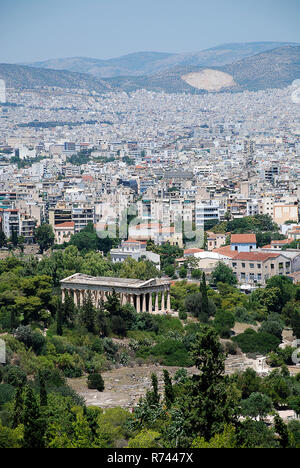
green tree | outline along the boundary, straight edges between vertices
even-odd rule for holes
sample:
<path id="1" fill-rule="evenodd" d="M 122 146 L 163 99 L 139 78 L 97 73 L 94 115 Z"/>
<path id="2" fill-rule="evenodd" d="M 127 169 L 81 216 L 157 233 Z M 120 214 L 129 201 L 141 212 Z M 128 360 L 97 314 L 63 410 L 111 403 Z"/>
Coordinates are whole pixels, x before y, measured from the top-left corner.
<path id="1" fill-rule="evenodd" d="M 90 292 L 88 292 L 84 299 L 83 305 L 81 309 L 81 319 L 82 323 L 90 333 L 95 333 L 96 329 L 96 312 L 95 308 L 93 304 L 92 297 Z"/>
<path id="2" fill-rule="evenodd" d="M 183 416 L 183 430 L 187 437 L 193 439 L 198 436 L 203 437 L 206 441 L 210 440 L 213 436 L 223 431 L 226 424 L 234 423 L 236 402 L 232 399 L 228 399 L 228 390 L 226 386 L 224 378 L 225 364 L 225 357 L 217 333 L 210 327 L 204 326 L 201 332 L 197 334 L 193 345 L 191 354 L 195 365 L 200 372 L 200 375 L 194 375 L 192 379 L 187 385 L 187 392 L 180 400 L 181 409 Z"/>
<path id="3" fill-rule="evenodd" d="M 63 325 L 63 315 L 62 306 L 59 304 L 57 308 L 56 317 L 56 332 L 58 336 L 62 336 L 63 334 L 62 323 Z"/>
<path id="4" fill-rule="evenodd" d="M 200 291 L 202 298 L 202 313 L 205 314 L 209 315 L 209 301 L 207 292 L 206 277 L 205 273 L 203 272 L 202 276 L 202 280 L 200 286 Z"/>
<path id="5" fill-rule="evenodd" d="M 88 379 L 88 388 L 91 389 L 95 389 L 99 391 L 99 392 L 103 392 L 105 388 L 104 382 L 102 376 L 99 374 L 93 373 L 95 374 L 89 374 Z"/>
<path id="6" fill-rule="evenodd" d="M 159 405 L 160 400 L 160 396 L 158 390 L 158 382 L 157 375 L 153 373 L 151 376 L 152 386 L 152 390 L 147 392 L 146 396 L 146 400 L 148 404 L 150 407 L 154 406 L 154 407 Z"/>
<path id="7" fill-rule="evenodd" d="M 24 427 L 24 433 L 23 448 L 44 448 L 44 440 L 43 438 L 45 429 L 44 429 L 41 418 L 40 411 L 36 398 L 32 389 L 28 385 L 25 390 L 24 407 L 24 415 L 23 419 Z"/>
<path id="8" fill-rule="evenodd" d="M 14 227 L 12 230 L 11 241 L 14 247 L 16 247 L 18 244 L 18 234 L 16 229 Z"/>
<path id="9" fill-rule="evenodd" d="M 35 234 L 35 238 L 40 248 L 40 252 L 42 253 L 46 250 L 48 250 L 53 244 L 54 246 L 55 237 L 52 226 L 48 224 L 43 224 L 37 228 Z"/>
<path id="10" fill-rule="evenodd" d="M 13 417 L 12 428 L 14 429 L 18 427 L 19 425 L 23 423 L 23 407 L 24 403 L 23 396 L 23 387 L 19 386 L 16 393 L 14 403 L 13 413 Z"/>
<path id="11" fill-rule="evenodd" d="M 171 379 L 168 371 L 166 370 L 163 371 L 164 377 L 164 386 L 165 400 L 167 408 L 170 408 L 174 402 L 175 397 Z"/>
<path id="12" fill-rule="evenodd" d="M 294 336 L 298 339 L 300 339 L 300 311 L 296 309 L 292 314 L 291 319 L 291 325 L 293 332 Z"/>
<path id="13" fill-rule="evenodd" d="M 132 449 L 153 448 L 159 447 L 158 440 L 160 436 L 161 435 L 157 432 L 152 430 L 144 429 L 139 433 L 134 437 L 135 438 L 130 439 L 128 444 L 128 448 Z"/>
<path id="14" fill-rule="evenodd" d="M 46 407 L 48 403 L 46 385 L 44 376 L 42 372 L 39 372 L 39 377 L 40 395 L 40 406 L 42 407 Z"/>
<path id="15" fill-rule="evenodd" d="M 0 231 L 0 248 L 5 247 L 7 244 L 7 239 L 3 231 Z"/>
<path id="16" fill-rule="evenodd" d="M 241 408 L 242 406 L 242 414 L 245 416 L 249 416 L 254 419 L 258 418 L 262 418 L 270 414 L 273 408 L 272 401 L 269 397 L 263 394 L 259 393 L 252 393 L 248 399 L 242 401 Z"/>
<path id="17" fill-rule="evenodd" d="M 225 283 L 231 285 L 235 285 L 237 284 L 237 280 L 236 276 L 231 268 L 227 267 L 223 262 L 219 262 L 217 266 L 214 271 L 213 271 L 211 276 L 213 284 L 216 285 L 219 283 Z"/>

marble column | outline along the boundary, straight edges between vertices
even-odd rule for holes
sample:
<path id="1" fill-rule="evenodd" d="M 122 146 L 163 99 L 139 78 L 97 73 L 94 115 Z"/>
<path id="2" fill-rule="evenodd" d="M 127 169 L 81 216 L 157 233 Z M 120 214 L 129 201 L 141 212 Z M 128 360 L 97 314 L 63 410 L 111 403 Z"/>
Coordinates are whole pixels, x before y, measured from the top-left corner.
<path id="1" fill-rule="evenodd" d="M 74 296 L 73 301 L 75 306 L 79 305 L 78 304 L 78 290 L 74 290 Z"/>
<path id="2" fill-rule="evenodd" d="M 142 312 L 145 313 L 146 311 L 146 294 L 143 294 L 142 303 Z"/>
<path id="3" fill-rule="evenodd" d="M 65 289 L 62 289 L 62 303 L 66 302 L 65 301 Z"/>
<path id="4" fill-rule="evenodd" d="M 155 295 L 155 313 L 159 313 L 159 299 L 158 292 L 156 292 Z"/>
<path id="5" fill-rule="evenodd" d="M 152 297 L 152 293 L 149 293 L 149 298 L 148 311 L 151 315 L 152 314 L 153 308 Z"/>
<path id="6" fill-rule="evenodd" d="M 130 299 L 130 303 L 134 308 L 134 295 L 132 294 L 129 295 Z"/>
<path id="7" fill-rule="evenodd" d="M 85 298 L 85 290 L 81 290 L 80 293 L 80 305 L 83 306 Z"/>
<path id="8" fill-rule="evenodd" d="M 163 312 L 164 314 L 165 310 L 165 292 L 163 289 L 162 293 L 161 302 L 161 312 Z"/>
<path id="9" fill-rule="evenodd" d="M 141 307 L 140 301 L 140 297 L 138 294 L 136 297 L 136 309 L 137 313 L 140 313 Z"/>
<path id="10" fill-rule="evenodd" d="M 167 293 L 167 311 L 170 312 L 171 312 L 171 301 L 170 290 L 168 290 Z"/>

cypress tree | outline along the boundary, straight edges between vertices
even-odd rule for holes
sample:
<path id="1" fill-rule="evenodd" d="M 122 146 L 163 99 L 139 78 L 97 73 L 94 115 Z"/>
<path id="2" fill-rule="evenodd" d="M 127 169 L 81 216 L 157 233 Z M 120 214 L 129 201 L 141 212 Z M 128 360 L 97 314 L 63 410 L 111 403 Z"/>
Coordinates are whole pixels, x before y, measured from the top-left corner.
<path id="1" fill-rule="evenodd" d="M 39 376 L 40 390 L 40 406 L 42 407 L 46 407 L 48 403 L 47 398 L 47 394 L 45 382 L 45 379 L 42 373 L 40 372 Z"/>
<path id="2" fill-rule="evenodd" d="M 84 300 L 84 303 L 82 309 L 82 322 L 83 324 L 90 333 L 95 333 L 96 325 L 95 327 L 96 317 L 96 313 L 92 300 L 91 293 L 89 292 Z"/>
<path id="3" fill-rule="evenodd" d="M 173 402 L 174 402 L 174 390 L 172 385 L 172 381 L 170 377 L 169 372 L 166 370 L 163 371 L 164 377 L 164 384 L 165 400 L 167 408 L 169 408 L 171 407 Z"/>
<path id="4" fill-rule="evenodd" d="M 43 423 L 41 419 L 40 410 L 36 398 L 32 389 L 28 385 L 25 390 L 24 409 L 23 415 L 24 431 L 23 448 L 44 448 L 44 440 L 43 442 L 44 430 Z"/>
<path id="5" fill-rule="evenodd" d="M 202 297 L 202 313 L 209 316 L 209 305 L 207 292 L 206 277 L 205 273 L 203 272 L 202 276 L 202 280 L 200 286 L 200 290 Z"/>
<path id="6" fill-rule="evenodd" d="M 64 304 L 62 304 L 62 321 L 63 325 L 64 323 L 70 328 L 74 327 L 75 307 L 74 302 L 72 297 L 67 293 L 66 294 Z"/>
<path id="7" fill-rule="evenodd" d="M 13 246 L 15 246 L 15 248 L 18 244 L 18 237 L 17 230 L 14 228 L 12 231 L 11 241 L 12 241 Z"/>
<path id="8" fill-rule="evenodd" d="M 151 377 L 152 383 L 152 391 L 148 391 L 146 395 L 146 399 L 150 407 L 151 406 L 158 406 L 160 401 L 160 396 L 158 392 L 158 382 L 157 375 L 153 373 Z"/>
<path id="9" fill-rule="evenodd" d="M 63 325 L 63 313 L 61 304 L 58 304 L 57 308 L 56 317 L 56 331 L 58 336 L 62 336 L 63 334 L 62 323 Z"/>
<path id="10" fill-rule="evenodd" d="M 14 429 L 19 425 L 23 423 L 23 408 L 24 404 L 23 395 L 23 390 L 22 386 L 18 386 L 16 394 L 15 397 L 13 413 L 13 419 L 12 428 Z"/>

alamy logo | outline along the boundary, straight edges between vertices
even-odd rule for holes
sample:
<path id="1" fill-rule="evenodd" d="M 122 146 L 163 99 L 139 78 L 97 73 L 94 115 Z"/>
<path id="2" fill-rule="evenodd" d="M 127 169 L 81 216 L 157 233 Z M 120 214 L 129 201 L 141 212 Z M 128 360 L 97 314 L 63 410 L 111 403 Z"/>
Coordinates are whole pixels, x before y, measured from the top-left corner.
<path id="1" fill-rule="evenodd" d="M 6 348 L 4 340 L 0 339 L 0 364 L 2 364 L 6 363 Z"/>
<path id="2" fill-rule="evenodd" d="M 296 340 L 293 344 L 294 347 L 298 347 L 297 348 L 292 355 L 292 362 L 297 365 L 298 364 L 300 364 L 300 340 Z"/>

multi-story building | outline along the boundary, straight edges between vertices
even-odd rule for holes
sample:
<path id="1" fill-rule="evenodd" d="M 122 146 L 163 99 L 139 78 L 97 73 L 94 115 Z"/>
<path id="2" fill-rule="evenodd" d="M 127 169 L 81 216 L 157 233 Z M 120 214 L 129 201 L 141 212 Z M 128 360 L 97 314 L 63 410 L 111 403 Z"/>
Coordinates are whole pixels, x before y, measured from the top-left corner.
<path id="1" fill-rule="evenodd" d="M 152 262 L 155 264 L 156 268 L 160 270 L 160 255 L 154 253 L 146 250 L 147 244 L 145 241 L 138 241 L 131 239 L 127 241 L 123 241 L 118 249 L 111 249 L 110 254 L 111 258 L 114 263 L 124 262 L 127 258 L 131 258 L 137 261 L 142 258 L 143 258 Z"/>
<path id="2" fill-rule="evenodd" d="M 30 244 L 34 243 L 35 235 L 35 231 L 37 224 L 37 220 L 32 218 L 27 215 L 21 215 L 20 224 L 20 235 L 24 237 L 25 241 L 25 243 Z"/>
<path id="3" fill-rule="evenodd" d="M 18 236 L 19 234 L 20 236 L 20 214 L 19 210 L 15 209 L 6 209 L 2 210 L 2 229 L 6 237 L 9 238 L 12 236 L 13 232 L 16 232 Z"/>
<path id="4" fill-rule="evenodd" d="M 61 245 L 70 241 L 71 237 L 75 234 L 75 223 L 73 222 L 65 222 L 54 226 L 54 228 L 55 240 L 56 244 Z"/>
<path id="5" fill-rule="evenodd" d="M 265 285 L 268 279 L 274 276 L 281 275 L 288 275 L 292 273 L 292 266 L 290 258 L 281 253 L 274 253 L 266 252 L 268 253 L 256 252 L 241 252 L 234 257 L 231 261 L 231 266 L 236 275 L 239 282 L 243 284 L 248 284 L 253 285 L 258 284 Z"/>
<path id="6" fill-rule="evenodd" d="M 212 202 L 202 203 L 197 203 L 196 205 L 195 218 L 196 224 L 196 228 L 199 229 L 204 226 L 204 224 L 208 221 L 218 221 L 220 218 L 220 208 L 219 203 L 210 201 Z"/>
<path id="7" fill-rule="evenodd" d="M 257 249 L 256 248 L 257 244 L 256 243 L 256 235 L 254 234 L 235 234 L 231 235 L 231 249 L 232 251 L 241 252 L 250 252 Z"/>

